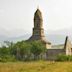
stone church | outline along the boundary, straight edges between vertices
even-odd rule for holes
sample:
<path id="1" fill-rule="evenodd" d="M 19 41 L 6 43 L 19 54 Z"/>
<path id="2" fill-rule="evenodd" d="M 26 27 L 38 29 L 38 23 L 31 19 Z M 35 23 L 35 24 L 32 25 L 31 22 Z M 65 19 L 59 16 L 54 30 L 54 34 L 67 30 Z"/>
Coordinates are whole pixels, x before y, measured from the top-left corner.
<path id="1" fill-rule="evenodd" d="M 28 40 L 28 41 L 39 40 L 43 42 L 47 50 L 46 55 L 46 59 L 50 60 L 54 60 L 55 59 L 57 55 L 62 54 L 68 55 L 72 55 L 72 46 L 71 42 L 68 38 L 68 36 L 66 36 L 65 41 L 65 43 L 64 44 L 56 45 L 51 45 L 53 44 L 45 39 L 45 38 L 43 24 L 43 20 L 41 11 L 38 9 L 37 9 L 34 15 L 34 26 L 33 30 L 32 35 Z"/>
<path id="2" fill-rule="evenodd" d="M 43 24 L 42 14 L 40 10 L 38 9 L 37 9 L 34 15 L 34 26 L 32 35 L 29 39 L 29 41 L 35 40 L 39 40 L 43 42 L 46 48 L 51 48 L 51 43 L 48 41 L 46 41 L 44 33 Z"/>

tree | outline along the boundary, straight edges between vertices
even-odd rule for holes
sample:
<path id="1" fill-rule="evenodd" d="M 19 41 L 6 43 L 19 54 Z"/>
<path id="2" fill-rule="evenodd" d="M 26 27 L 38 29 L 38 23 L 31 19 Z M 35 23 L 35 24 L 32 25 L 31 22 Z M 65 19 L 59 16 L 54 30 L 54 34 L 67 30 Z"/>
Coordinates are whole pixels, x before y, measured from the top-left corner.
<path id="1" fill-rule="evenodd" d="M 31 51 L 34 56 L 34 60 L 39 59 L 39 56 L 44 53 L 45 53 L 46 49 L 41 41 L 34 41 L 30 44 L 32 44 Z"/>
<path id="2" fill-rule="evenodd" d="M 20 48 L 20 54 L 22 59 L 25 60 L 30 60 L 31 55 L 31 51 L 29 50 L 31 50 L 31 46 L 29 42 L 23 42 L 20 44 L 22 44 Z"/>
<path id="3" fill-rule="evenodd" d="M 23 41 L 19 42 L 17 42 L 14 47 L 12 51 L 14 55 L 15 55 L 17 59 L 22 60 L 26 60 L 30 58 L 31 51 L 30 50 L 31 46 L 29 42 Z"/>

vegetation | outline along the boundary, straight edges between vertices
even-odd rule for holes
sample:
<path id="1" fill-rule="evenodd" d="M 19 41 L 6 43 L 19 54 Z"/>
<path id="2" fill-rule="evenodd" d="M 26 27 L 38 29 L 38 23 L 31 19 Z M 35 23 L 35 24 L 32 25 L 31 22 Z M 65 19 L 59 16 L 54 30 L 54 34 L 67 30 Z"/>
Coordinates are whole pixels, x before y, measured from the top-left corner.
<path id="1" fill-rule="evenodd" d="M 38 60 L 43 58 L 42 55 L 43 54 L 45 53 L 46 49 L 43 45 L 41 41 L 34 41 L 30 42 L 24 41 L 18 42 L 14 44 L 14 43 L 7 41 L 3 42 L 6 44 L 4 45 L 0 48 L 0 60 L 1 62 L 8 61 L 25 61 L 34 60 Z"/>
<path id="2" fill-rule="evenodd" d="M 35 62 L 31 61 L 33 62 L 12 62 L 0 63 L 0 72 L 72 72 L 72 62 L 54 62 L 40 61 L 33 61 Z"/>
<path id="3" fill-rule="evenodd" d="M 31 48 L 31 52 L 34 56 L 34 60 L 36 60 L 40 58 L 40 56 L 42 60 L 42 56 L 46 51 L 46 49 L 40 41 L 35 41 L 31 43 L 32 47 Z"/>
<path id="4" fill-rule="evenodd" d="M 19 42 L 15 43 L 6 41 L 4 43 L 7 45 L 3 45 L 0 49 L 0 72 L 72 72 L 72 61 L 71 63 L 72 59 L 72 56 L 68 56 L 60 54 L 59 56 L 58 54 L 56 61 L 49 61 L 51 62 L 47 61 L 43 61 L 44 57 L 43 59 L 43 55 L 46 53 L 46 49 L 42 43 L 43 42 L 37 41 L 30 42 L 24 41 Z M 61 61 L 63 62 L 58 62 Z"/>
<path id="5" fill-rule="evenodd" d="M 42 60 L 46 59 L 44 57 L 46 56 L 44 56 L 46 52 L 46 49 L 41 41 L 29 41 L 31 42 L 26 41 L 22 41 L 15 43 L 7 41 L 4 41 L 5 45 L 3 45 L 0 49 L 0 62 L 4 62 L 15 61 L 27 61 L 38 60 Z M 69 56 L 61 54 L 59 55 L 57 55 L 56 60 L 57 61 L 72 61 L 72 56 L 67 55 Z"/>
<path id="6" fill-rule="evenodd" d="M 66 55 L 60 54 L 59 56 L 58 54 L 56 61 L 72 61 L 72 55 Z"/>

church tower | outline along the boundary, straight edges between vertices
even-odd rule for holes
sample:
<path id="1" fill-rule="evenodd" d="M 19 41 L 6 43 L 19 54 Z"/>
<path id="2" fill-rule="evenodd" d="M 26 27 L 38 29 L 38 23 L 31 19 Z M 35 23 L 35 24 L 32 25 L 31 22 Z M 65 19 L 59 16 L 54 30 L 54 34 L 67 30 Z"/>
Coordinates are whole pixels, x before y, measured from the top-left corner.
<path id="1" fill-rule="evenodd" d="M 41 11 L 40 11 L 38 8 L 34 14 L 34 24 L 32 36 L 28 39 L 28 41 L 39 40 L 44 43 L 45 47 L 47 48 L 51 48 L 51 43 L 46 41 L 45 38 L 43 26 L 43 20 Z"/>
<path id="2" fill-rule="evenodd" d="M 44 35 L 43 22 L 42 15 L 39 9 L 37 9 L 34 15 L 34 25 L 32 37 L 28 40 L 44 40 L 45 36 Z"/>

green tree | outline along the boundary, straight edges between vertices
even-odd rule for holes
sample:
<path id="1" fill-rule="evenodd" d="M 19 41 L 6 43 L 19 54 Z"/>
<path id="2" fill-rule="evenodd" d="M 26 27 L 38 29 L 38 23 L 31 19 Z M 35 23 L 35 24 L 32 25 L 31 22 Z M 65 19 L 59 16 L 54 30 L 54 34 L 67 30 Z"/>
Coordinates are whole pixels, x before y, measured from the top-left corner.
<path id="1" fill-rule="evenodd" d="M 17 59 L 22 60 L 26 60 L 30 58 L 30 54 L 31 54 L 30 50 L 31 46 L 29 42 L 23 41 L 19 42 L 17 42 L 14 47 L 12 51 L 12 52 L 16 57 Z"/>
<path id="2" fill-rule="evenodd" d="M 30 44 L 32 44 L 31 51 L 34 56 L 34 60 L 36 60 L 40 58 L 38 57 L 46 52 L 46 49 L 41 41 L 34 41 Z"/>
<path id="3" fill-rule="evenodd" d="M 25 60 L 30 60 L 31 54 L 31 46 L 29 42 L 22 42 L 22 44 L 20 50 L 20 54 L 22 59 Z"/>

